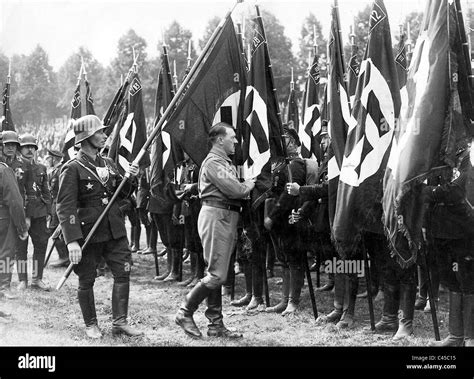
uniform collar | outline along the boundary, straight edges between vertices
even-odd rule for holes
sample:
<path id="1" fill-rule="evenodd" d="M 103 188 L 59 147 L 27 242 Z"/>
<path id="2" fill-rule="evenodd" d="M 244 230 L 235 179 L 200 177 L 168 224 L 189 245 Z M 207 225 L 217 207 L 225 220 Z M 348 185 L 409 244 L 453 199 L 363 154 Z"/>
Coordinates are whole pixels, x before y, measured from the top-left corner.
<path id="1" fill-rule="evenodd" d="M 102 157 L 98 153 L 95 160 L 81 150 L 79 150 L 79 152 L 77 154 L 77 159 L 81 160 L 84 163 L 86 163 L 95 167 L 97 166 L 100 167 L 104 165 Z"/>
<path id="2" fill-rule="evenodd" d="M 210 152 L 224 159 L 230 163 L 232 163 L 232 161 L 230 157 L 226 154 L 224 150 L 217 145 L 215 145 L 211 148 Z"/>

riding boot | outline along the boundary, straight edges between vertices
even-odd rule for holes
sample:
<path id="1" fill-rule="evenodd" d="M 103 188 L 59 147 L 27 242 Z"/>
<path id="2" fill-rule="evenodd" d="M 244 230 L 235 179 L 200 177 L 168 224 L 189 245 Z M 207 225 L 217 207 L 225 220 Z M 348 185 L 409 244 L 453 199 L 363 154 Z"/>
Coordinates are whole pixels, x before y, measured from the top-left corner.
<path id="1" fill-rule="evenodd" d="M 400 293 L 400 305 L 399 324 L 398 329 L 396 333 L 393 338 L 394 341 L 400 340 L 413 334 L 413 327 L 414 307 L 416 295 L 416 284 L 406 284 L 404 283 L 400 285 L 401 292 Z"/>
<path id="2" fill-rule="evenodd" d="M 238 307 L 245 306 L 249 304 L 252 298 L 252 266 L 250 262 L 246 260 L 242 262 L 243 268 L 245 279 L 246 294 L 241 298 L 237 300 L 230 301 L 230 305 Z"/>
<path id="3" fill-rule="evenodd" d="M 290 314 L 294 314 L 298 307 L 300 300 L 301 290 L 303 286 L 304 282 L 304 272 L 301 267 L 290 266 L 289 273 L 290 271 L 290 277 L 289 298 L 288 303 L 286 309 L 282 313 L 283 317 Z"/>
<path id="4" fill-rule="evenodd" d="M 449 326 L 448 324 L 449 335 L 444 339 L 440 341 L 432 341 L 429 346 L 445 347 L 452 346 L 458 347 L 459 346 L 463 346 L 465 335 L 465 327 L 463 324 L 463 309 L 465 300 L 462 293 L 458 292 L 454 292 L 450 291 L 449 294 Z"/>
<path id="5" fill-rule="evenodd" d="M 463 294 L 463 309 L 462 314 L 463 312 L 464 340 L 464 345 L 467 347 L 474 347 L 474 294 Z"/>
<path id="6" fill-rule="evenodd" d="M 345 282 L 344 301 L 343 312 L 340 321 L 335 325 L 339 328 L 352 328 L 354 324 L 354 315 L 358 289 L 358 278 L 356 274 L 345 274 Z"/>
<path id="7" fill-rule="evenodd" d="M 158 276 L 155 276 L 154 280 L 159 280 L 161 281 L 168 277 L 172 270 L 172 254 L 171 249 L 166 249 L 167 251 L 166 255 L 167 263 L 167 270 L 162 274 Z"/>
<path id="8" fill-rule="evenodd" d="M 271 313 L 282 313 L 286 308 L 288 304 L 289 299 L 290 285 L 290 273 L 289 268 L 283 268 L 282 277 L 283 280 L 282 285 L 282 298 L 280 302 L 276 305 L 272 307 L 267 307 L 264 311 Z"/>
<path id="9" fill-rule="evenodd" d="M 198 309 L 200 303 L 210 294 L 211 290 L 206 287 L 200 280 L 196 285 L 185 297 L 185 299 L 182 304 L 176 315 L 175 320 L 177 325 L 181 326 L 186 334 L 192 337 L 198 338 L 202 336 L 194 321 L 193 316 L 194 312 Z M 219 293 L 222 288 L 218 287 Z"/>
<path id="10" fill-rule="evenodd" d="M 267 277 L 270 278 L 274 277 L 275 256 L 272 245 L 271 243 L 267 243 L 266 254 L 266 268 L 268 272 Z"/>
<path id="11" fill-rule="evenodd" d="M 192 282 L 186 287 L 190 288 L 193 288 L 199 281 L 201 279 L 204 277 L 205 263 L 202 250 L 198 250 L 196 253 L 197 258 L 196 265 L 196 275 Z"/>
<path id="12" fill-rule="evenodd" d="M 44 283 L 42 279 L 43 277 L 44 262 L 45 258 L 45 253 L 38 253 L 34 252 L 33 257 L 33 270 L 32 277 L 31 288 L 39 289 L 45 291 L 50 291 L 50 287 Z"/>
<path id="13" fill-rule="evenodd" d="M 375 324 L 375 332 L 396 332 L 398 328 L 398 317 L 397 317 L 400 301 L 400 289 L 399 285 L 394 285 L 385 283 L 384 288 L 384 297 L 383 314 L 381 320 Z"/>
<path id="14" fill-rule="evenodd" d="M 251 262 L 252 277 L 251 275 L 252 281 L 252 297 L 250 303 L 247 305 L 246 310 L 251 310 L 256 308 L 260 305 L 264 303 L 262 295 L 263 293 L 263 270 L 262 265 L 258 262 Z"/>
<path id="15" fill-rule="evenodd" d="M 179 280 L 181 264 L 182 264 L 182 249 L 170 249 L 171 251 L 171 258 L 172 256 L 171 265 L 171 270 L 169 274 L 163 281 L 167 282 L 171 281 L 175 281 Z"/>
<path id="16" fill-rule="evenodd" d="M 178 282 L 177 284 L 181 286 L 186 286 L 191 283 L 196 276 L 197 262 L 197 253 L 196 253 L 192 251 L 188 254 L 190 254 L 190 277 L 184 281 Z"/>
<path id="17" fill-rule="evenodd" d="M 112 326 L 112 334 L 117 335 L 124 334 L 132 337 L 139 336 L 143 335 L 144 333 L 128 325 L 127 320 L 128 313 L 129 293 L 130 285 L 129 281 L 123 282 L 118 282 L 114 281 L 112 293 L 112 317 L 113 321 Z"/>
<path id="18" fill-rule="evenodd" d="M 328 280 L 326 284 L 324 284 L 324 286 L 316 288 L 316 291 L 330 291 L 334 288 L 335 282 L 335 274 L 333 273 L 329 273 L 328 276 Z"/>
<path id="19" fill-rule="evenodd" d="M 156 251 L 157 250 L 157 246 L 158 232 L 155 224 L 153 221 L 150 225 L 150 236 L 148 241 L 148 245 L 152 251 Z"/>
<path id="20" fill-rule="evenodd" d="M 130 243 L 129 245 L 131 253 L 132 252 L 136 252 L 138 250 L 136 246 L 135 247 L 136 236 L 135 238 L 137 231 L 137 227 L 133 225 L 131 226 Z"/>
<path id="21" fill-rule="evenodd" d="M 345 275 L 337 272 L 334 276 L 334 310 L 327 315 L 323 315 L 318 317 L 317 321 L 324 323 L 337 323 L 341 319 L 343 311 L 344 300 L 345 284 Z"/>
<path id="22" fill-rule="evenodd" d="M 209 321 L 207 335 L 210 337 L 224 337 L 234 339 L 243 337 L 240 333 L 232 332 L 225 327 L 223 322 L 222 307 L 222 294 L 220 286 L 215 289 L 210 290 L 209 294 L 207 298 L 207 308 L 205 314 Z"/>
<path id="23" fill-rule="evenodd" d="M 93 288 L 92 287 L 88 289 L 78 289 L 78 299 L 81 310 L 86 328 L 86 335 L 90 338 L 97 339 L 103 337 L 98 327 L 95 305 Z"/>
<path id="24" fill-rule="evenodd" d="M 136 230 L 134 236 L 134 246 L 136 250 L 136 251 L 140 250 L 140 242 L 141 230 L 141 226 L 138 222 L 136 228 Z"/>

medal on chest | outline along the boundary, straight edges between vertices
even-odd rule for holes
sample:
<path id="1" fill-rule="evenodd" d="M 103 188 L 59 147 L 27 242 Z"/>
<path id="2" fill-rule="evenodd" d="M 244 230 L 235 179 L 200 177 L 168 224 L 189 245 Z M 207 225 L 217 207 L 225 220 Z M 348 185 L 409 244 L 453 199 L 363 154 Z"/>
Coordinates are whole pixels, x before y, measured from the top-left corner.
<path id="1" fill-rule="evenodd" d="M 99 178 L 102 184 L 105 185 L 109 179 L 110 175 L 108 167 L 107 166 L 105 167 L 96 167 L 96 171 Z"/>

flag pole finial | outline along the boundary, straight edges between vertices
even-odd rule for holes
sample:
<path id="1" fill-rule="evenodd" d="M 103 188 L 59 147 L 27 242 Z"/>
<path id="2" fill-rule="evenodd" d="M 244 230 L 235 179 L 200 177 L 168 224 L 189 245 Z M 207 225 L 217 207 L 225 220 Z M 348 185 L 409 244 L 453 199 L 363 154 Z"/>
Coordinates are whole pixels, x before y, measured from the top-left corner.
<path id="1" fill-rule="evenodd" d="M 176 67 L 176 60 L 173 60 L 173 68 L 174 72 L 173 74 L 173 78 L 176 88 L 178 88 L 178 81 Z"/>
<path id="2" fill-rule="evenodd" d="M 11 58 L 9 58 L 8 74 L 7 77 L 7 83 L 10 84 L 11 80 Z"/>
<path id="3" fill-rule="evenodd" d="M 190 68 L 191 64 L 191 59 L 192 61 L 191 55 L 192 43 L 191 39 L 189 39 L 188 44 L 188 48 L 187 63 L 187 67 Z"/>
<path id="4" fill-rule="evenodd" d="M 87 75 L 86 68 L 83 56 L 81 54 L 81 62 L 82 74 L 85 80 L 87 79 Z"/>
<path id="5" fill-rule="evenodd" d="M 291 69 L 291 77 L 290 86 L 290 90 L 294 90 L 294 71 L 292 66 Z"/>

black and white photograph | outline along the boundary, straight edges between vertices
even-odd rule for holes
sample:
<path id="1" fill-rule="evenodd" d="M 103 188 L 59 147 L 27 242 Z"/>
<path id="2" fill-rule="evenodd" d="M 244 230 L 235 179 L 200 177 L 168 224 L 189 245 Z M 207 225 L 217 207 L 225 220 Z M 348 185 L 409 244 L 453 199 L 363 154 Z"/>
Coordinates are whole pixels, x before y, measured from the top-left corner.
<path id="1" fill-rule="evenodd" d="M 67 378 L 73 375 L 175 375 L 220 372 L 238 375 L 260 370 L 330 375 L 474 378 L 474 0 L 30 0 L 0 0 L 0 84 L 2 93 L 0 143 L 0 378 Z"/>

